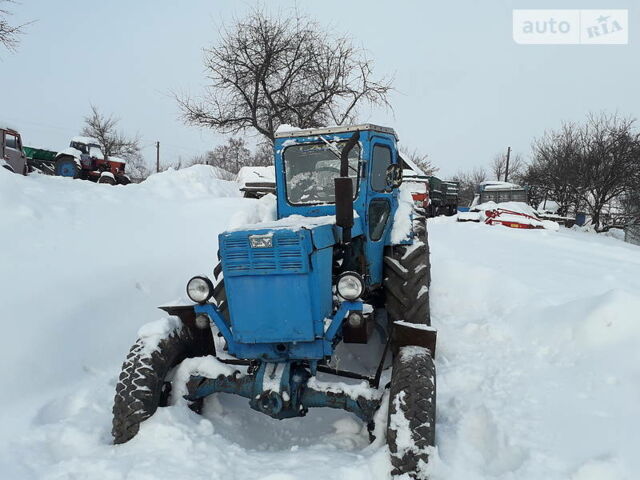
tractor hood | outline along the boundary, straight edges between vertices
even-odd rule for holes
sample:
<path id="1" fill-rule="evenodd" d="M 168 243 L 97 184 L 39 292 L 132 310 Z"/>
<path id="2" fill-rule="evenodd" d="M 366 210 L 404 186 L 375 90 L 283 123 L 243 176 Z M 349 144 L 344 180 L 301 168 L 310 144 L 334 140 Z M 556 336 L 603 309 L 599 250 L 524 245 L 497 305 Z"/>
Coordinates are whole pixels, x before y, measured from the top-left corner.
<path id="1" fill-rule="evenodd" d="M 276 221 L 258 223 L 235 229 L 228 230 L 220 235 L 219 238 L 221 247 L 224 238 L 242 236 L 243 231 L 246 235 L 266 234 L 290 235 L 305 231 L 309 232 L 311 240 L 315 247 L 319 249 L 334 245 L 341 239 L 341 228 L 335 225 L 335 215 L 331 215 L 316 217 L 310 217 L 299 215 L 292 215 Z M 354 225 L 352 229 L 352 236 L 354 237 L 362 234 L 363 230 L 361 220 L 358 214 L 354 210 Z"/>
<path id="2" fill-rule="evenodd" d="M 265 344 L 264 356 L 268 359 L 270 348 L 277 348 L 278 355 L 289 351 L 289 358 L 297 357 L 297 352 L 317 358 L 316 354 L 302 348 L 305 342 L 313 343 L 324 335 L 324 321 L 333 313 L 332 278 L 333 246 L 340 239 L 341 229 L 335 225 L 335 216 L 313 217 L 292 216 L 273 222 L 253 225 L 250 229 L 227 231 L 219 235 L 220 254 L 230 317 L 230 326 L 235 342 L 242 344 Z M 357 217 L 355 231 L 361 232 L 361 221 Z M 321 354 L 321 349 L 314 348 L 314 352 Z"/>

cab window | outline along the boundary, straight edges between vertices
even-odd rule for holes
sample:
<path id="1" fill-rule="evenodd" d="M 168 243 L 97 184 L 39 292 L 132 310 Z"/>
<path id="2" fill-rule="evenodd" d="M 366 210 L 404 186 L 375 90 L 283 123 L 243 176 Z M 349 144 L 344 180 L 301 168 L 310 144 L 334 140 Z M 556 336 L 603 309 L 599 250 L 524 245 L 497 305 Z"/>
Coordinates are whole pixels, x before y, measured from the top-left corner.
<path id="1" fill-rule="evenodd" d="M 16 135 L 6 132 L 5 133 L 5 144 L 6 148 L 19 149 L 19 145 L 18 138 Z"/>
<path id="2" fill-rule="evenodd" d="M 83 154 L 87 154 L 89 153 L 89 149 L 87 145 L 83 143 L 77 142 L 71 142 L 70 146 L 75 149 L 80 151 Z"/>
<path id="3" fill-rule="evenodd" d="M 371 187 L 374 192 L 384 192 L 388 190 L 388 187 L 386 177 L 387 168 L 392 164 L 392 154 L 390 148 L 382 145 L 375 145 L 373 149 L 371 173 Z"/>
<path id="4" fill-rule="evenodd" d="M 306 143 L 287 147 L 283 153 L 285 170 L 287 200 L 292 205 L 315 204 L 329 204 L 335 202 L 335 188 L 334 179 L 340 176 L 340 158 L 325 144 Z M 349 153 L 348 159 L 349 165 L 349 176 L 353 183 L 354 200 L 357 196 L 358 191 L 360 147 L 356 145 Z M 336 143 L 334 148 L 338 151 L 342 150 L 347 142 L 343 141 Z"/>
<path id="5" fill-rule="evenodd" d="M 379 197 L 372 200 L 369 206 L 369 236 L 373 241 L 377 241 L 382 238 L 390 213 L 390 204 L 388 199 L 384 197 Z"/>

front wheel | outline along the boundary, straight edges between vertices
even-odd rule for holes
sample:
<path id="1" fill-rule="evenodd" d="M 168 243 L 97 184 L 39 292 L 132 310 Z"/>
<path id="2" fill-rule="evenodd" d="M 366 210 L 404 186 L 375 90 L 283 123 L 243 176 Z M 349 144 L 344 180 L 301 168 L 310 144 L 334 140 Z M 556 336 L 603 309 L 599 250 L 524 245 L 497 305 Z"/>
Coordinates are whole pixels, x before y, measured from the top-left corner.
<path id="1" fill-rule="evenodd" d="M 112 431 L 114 445 L 127 442 L 137 434 L 141 423 L 153 415 L 158 407 L 167 406 L 170 386 L 165 380 L 169 371 L 187 357 L 191 340 L 188 327 L 170 329 L 157 344 L 150 345 L 148 341 L 140 337 L 130 350 L 124 363 L 116 388 L 116 394 L 114 399 Z"/>
<path id="2" fill-rule="evenodd" d="M 429 448 L 435 445 L 436 395 L 436 370 L 431 354 L 426 348 L 414 346 L 405 346 L 400 349 L 394 361 L 389 398 L 389 413 L 387 427 L 387 443 L 391 454 L 392 476 L 406 478 L 424 478 L 423 470 L 428 461 Z"/>
<path id="3" fill-rule="evenodd" d="M 112 173 L 110 172 L 102 172 L 96 183 L 112 185 L 116 185 L 116 179 Z"/>
<path id="4" fill-rule="evenodd" d="M 116 183 L 119 185 L 128 185 L 131 183 L 131 179 L 126 175 L 122 174 L 124 175 L 120 175 L 116 176 Z"/>

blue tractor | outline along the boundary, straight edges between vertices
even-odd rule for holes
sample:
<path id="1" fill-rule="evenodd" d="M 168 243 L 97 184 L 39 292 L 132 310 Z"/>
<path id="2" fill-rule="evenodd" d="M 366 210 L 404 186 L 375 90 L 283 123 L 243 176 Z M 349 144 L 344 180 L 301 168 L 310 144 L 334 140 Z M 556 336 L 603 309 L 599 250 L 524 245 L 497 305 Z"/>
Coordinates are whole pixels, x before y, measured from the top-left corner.
<path id="1" fill-rule="evenodd" d="M 188 281 L 187 294 L 194 304 L 162 308 L 171 315 L 173 327 L 151 346 L 143 337 L 136 342 L 126 359 L 116 390 L 113 426 L 114 444 L 127 442 L 139 431 L 140 423 L 171 401 L 171 371 L 187 358 L 205 357 L 210 367 L 190 373 L 185 397 L 198 412 L 204 398 L 221 391 L 247 397 L 250 407 L 279 420 L 305 415 L 310 407 L 341 408 L 356 415 L 369 427 L 370 435 L 386 435 L 394 476 L 421 477 L 435 435 L 435 330 L 430 327 L 429 297 L 430 265 L 424 212 L 412 209 L 412 202 L 401 195 L 402 169 L 394 129 L 368 124 L 352 126 L 301 130 L 277 134 L 274 144 L 278 220 L 227 231 L 218 236 L 220 262 L 213 270 L 213 280 L 199 275 Z M 367 374 L 339 369 L 332 360 L 340 343 L 373 344 L 374 340 L 382 348 L 378 365 Z M 347 382 L 335 382 L 336 377 L 347 377 Z"/>

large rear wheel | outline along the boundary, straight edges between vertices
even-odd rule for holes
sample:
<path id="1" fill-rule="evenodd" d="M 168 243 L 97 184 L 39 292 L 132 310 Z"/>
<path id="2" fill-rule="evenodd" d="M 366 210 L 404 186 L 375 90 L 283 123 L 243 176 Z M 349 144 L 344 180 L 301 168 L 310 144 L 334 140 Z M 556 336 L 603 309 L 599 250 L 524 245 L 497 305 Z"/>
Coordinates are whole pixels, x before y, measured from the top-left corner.
<path id="1" fill-rule="evenodd" d="M 394 361 L 389 398 L 389 413 L 387 427 L 387 442 L 390 451 L 392 468 L 392 476 L 406 478 L 406 476 L 417 479 L 424 478 L 424 468 L 428 461 L 429 448 L 435 444 L 436 396 L 436 374 L 434 362 L 428 350 L 422 347 L 406 346 L 400 349 Z"/>
<path id="2" fill-rule="evenodd" d="M 116 393 L 114 401 L 112 433 L 115 444 L 120 444 L 128 441 L 138 433 L 141 423 L 153 415 L 158 407 L 167 406 L 170 390 L 170 383 L 166 382 L 167 373 L 187 357 L 192 339 L 188 328 L 184 326 L 170 331 L 153 347 L 144 339 L 140 337 L 130 350 L 124 363 L 116 388 Z"/>
<path id="3" fill-rule="evenodd" d="M 430 270 L 429 251 L 425 230 L 424 241 L 418 239 L 411 245 L 390 246 L 384 259 L 384 272 L 385 304 L 390 321 L 398 321 L 403 320 L 410 323 L 430 325 L 429 287 L 431 278 Z"/>
<path id="4" fill-rule="evenodd" d="M 60 156 L 56 161 L 55 166 L 55 175 L 60 176 L 74 178 L 78 178 L 80 174 L 81 168 L 76 159 L 70 156 Z"/>

